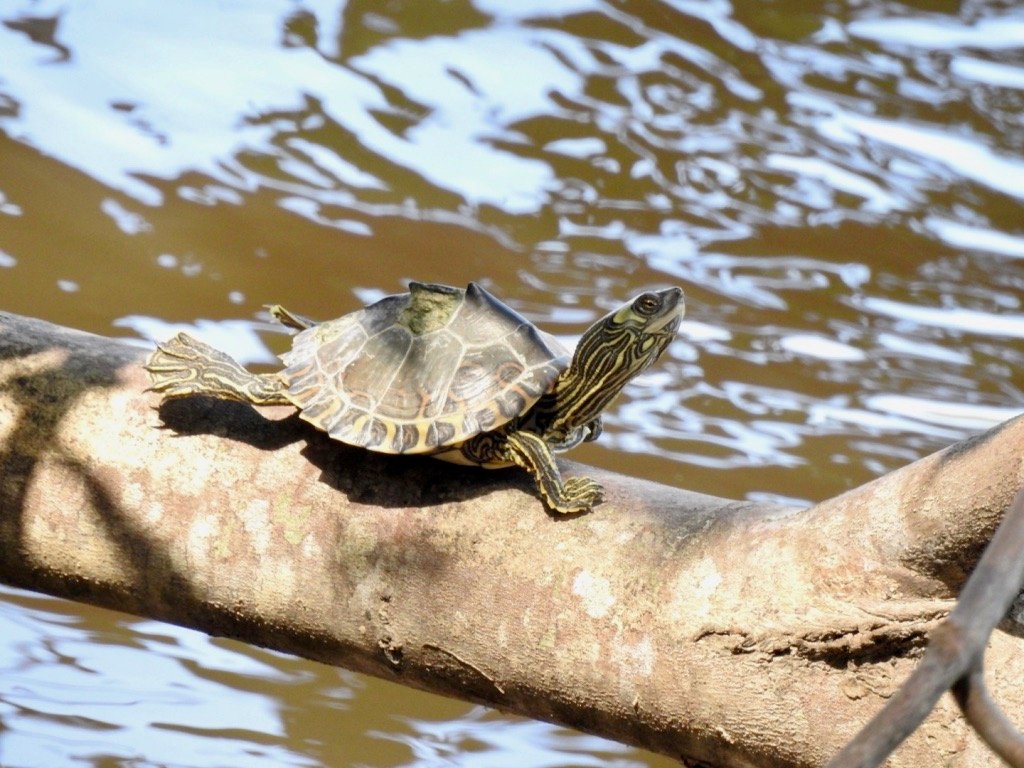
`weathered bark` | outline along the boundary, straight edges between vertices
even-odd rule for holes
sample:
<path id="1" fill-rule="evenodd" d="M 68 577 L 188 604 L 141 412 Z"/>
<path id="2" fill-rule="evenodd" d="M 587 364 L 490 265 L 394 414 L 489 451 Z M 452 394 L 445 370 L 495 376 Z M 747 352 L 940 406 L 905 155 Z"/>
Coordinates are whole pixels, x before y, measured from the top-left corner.
<path id="1" fill-rule="evenodd" d="M 425 459 L 382 457 L 333 443 L 282 409 L 255 410 L 243 405 L 195 398 L 155 408 L 135 347 L 0 313 L 0 578 L 10 583 L 163 619 L 585 730 L 715 766 L 820 766 L 848 740 L 910 672 L 929 631 L 949 611 L 958 588 L 1023 481 L 1024 419 L 1016 419 L 807 511 L 731 501 L 596 471 L 609 499 L 591 514 L 567 519 L 547 515 L 522 473 L 472 471 Z M 895 753 L 892 766 L 997 765 L 946 698 L 919 731 Z M 1012 634 L 996 632 L 985 657 L 992 690 L 1012 718 L 1024 711 L 1024 644 Z"/>

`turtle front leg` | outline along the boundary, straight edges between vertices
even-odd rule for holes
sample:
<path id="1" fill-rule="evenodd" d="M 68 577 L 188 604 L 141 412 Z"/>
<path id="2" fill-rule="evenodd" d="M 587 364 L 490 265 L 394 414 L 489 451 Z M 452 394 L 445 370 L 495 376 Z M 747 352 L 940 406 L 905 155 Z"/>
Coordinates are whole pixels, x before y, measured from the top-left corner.
<path id="1" fill-rule="evenodd" d="M 534 478 L 543 499 L 552 510 L 564 514 L 578 513 L 588 511 L 603 500 L 603 490 L 596 481 L 585 477 L 574 477 L 563 481 L 551 450 L 542 438 L 530 432 L 517 431 L 507 434 L 505 448 L 508 460 L 529 472 Z"/>
<path id="2" fill-rule="evenodd" d="M 202 395 L 260 405 L 290 404 L 280 378 L 274 375 L 260 375 L 251 373 L 226 354 L 181 332 L 172 339 L 158 346 L 144 365 L 153 382 L 149 390 L 163 393 L 165 399 Z"/>

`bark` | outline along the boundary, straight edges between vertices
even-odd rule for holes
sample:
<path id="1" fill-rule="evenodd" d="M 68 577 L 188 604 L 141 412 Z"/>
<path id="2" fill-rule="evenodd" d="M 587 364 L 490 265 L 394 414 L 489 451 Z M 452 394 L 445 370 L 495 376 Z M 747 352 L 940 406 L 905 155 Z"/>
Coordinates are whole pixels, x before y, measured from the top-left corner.
<path id="1" fill-rule="evenodd" d="M 950 611 L 957 591 L 1024 480 L 1024 419 L 1017 419 L 808 510 L 718 499 L 563 462 L 565 472 L 592 474 L 606 486 L 608 500 L 591 514 L 566 519 L 547 515 L 522 472 L 469 470 L 426 459 L 379 456 L 333 443 L 282 408 L 256 410 L 239 404 L 195 398 L 158 407 L 139 364 L 145 352 L 127 344 L 0 313 L 0 578 L 8 583 L 166 620 L 584 730 L 711 766 L 821 766 L 876 712 L 914 667 L 930 630 Z M 999 765 L 966 727 L 951 697 L 946 697 L 925 723 L 891 758 L 891 766 Z M 992 692 L 1019 727 L 1024 706 L 1024 645 L 1012 632 L 995 632 L 984 659 Z"/>

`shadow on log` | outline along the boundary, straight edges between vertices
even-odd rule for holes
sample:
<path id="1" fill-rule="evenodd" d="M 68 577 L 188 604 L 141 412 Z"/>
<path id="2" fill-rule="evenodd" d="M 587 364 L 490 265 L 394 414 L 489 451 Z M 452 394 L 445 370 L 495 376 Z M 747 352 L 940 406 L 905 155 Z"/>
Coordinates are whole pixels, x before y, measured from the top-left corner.
<path id="1" fill-rule="evenodd" d="M 914 669 L 931 632 L 952 609 L 958 591 L 1023 483 L 1024 419 L 1016 419 L 811 509 L 800 510 L 705 496 L 587 468 L 606 488 L 608 500 L 590 514 L 568 519 L 547 515 L 523 472 L 466 470 L 429 460 L 379 456 L 333 443 L 282 408 L 257 412 L 247 406 L 196 398 L 160 408 L 139 365 L 143 353 L 126 344 L 0 313 L 0 578 L 8 583 L 162 619 L 591 732 L 708 766 L 822 766 L 874 715 Z M 966 725 L 952 697 L 947 697 L 890 759 L 890 766 L 999 766 Z M 996 631 L 985 654 L 989 688 L 1019 728 L 1024 705 L 1024 642 L 1012 632 Z"/>

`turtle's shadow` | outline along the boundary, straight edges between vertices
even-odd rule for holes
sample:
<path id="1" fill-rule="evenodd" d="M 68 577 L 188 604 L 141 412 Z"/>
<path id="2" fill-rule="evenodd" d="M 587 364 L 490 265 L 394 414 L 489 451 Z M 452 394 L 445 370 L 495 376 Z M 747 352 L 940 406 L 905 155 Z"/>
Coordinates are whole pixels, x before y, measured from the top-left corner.
<path id="1" fill-rule="evenodd" d="M 300 441 L 307 443 L 300 453 L 320 471 L 319 481 L 344 494 L 352 502 L 388 508 L 429 506 L 470 500 L 496 490 L 518 487 L 532 493 L 532 484 L 526 474 L 516 469 L 487 470 L 456 465 L 423 456 L 402 456 L 381 454 L 347 445 L 331 438 L 294 414 L 284 419 L 269 419 L 250 405 L 198 395 L 165 401 L 157 409 L 164 426 L 181 436 L 208 434 L 247 444 L 262 450 L 272 451 Z"/>

